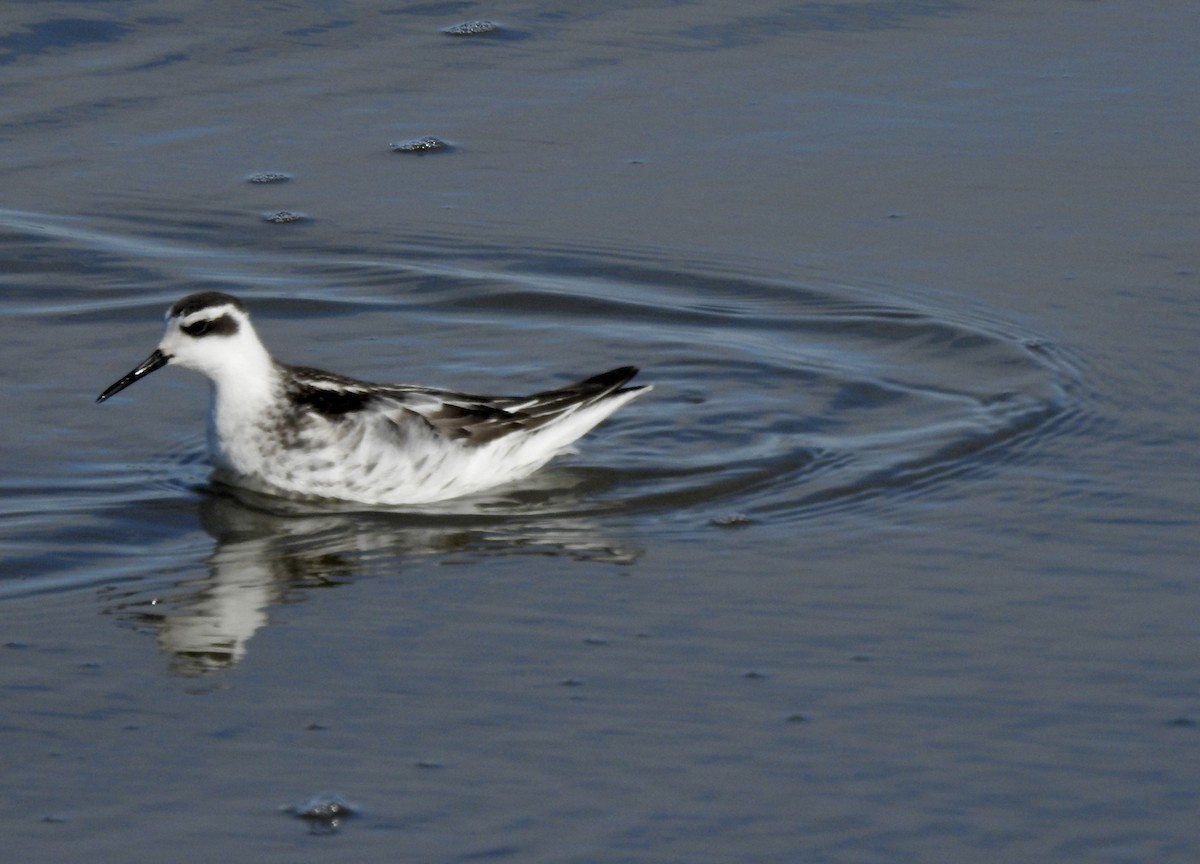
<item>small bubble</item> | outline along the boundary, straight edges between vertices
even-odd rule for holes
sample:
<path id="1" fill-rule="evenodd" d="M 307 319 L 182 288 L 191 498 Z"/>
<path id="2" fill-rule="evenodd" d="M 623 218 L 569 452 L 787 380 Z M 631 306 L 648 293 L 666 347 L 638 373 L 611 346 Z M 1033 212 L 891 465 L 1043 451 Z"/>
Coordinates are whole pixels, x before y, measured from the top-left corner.
<path id="1" fill-rule="evenodd" d="M 290 224 L 305 221 L 308 217 L 303 214 L 293 211 L 281 210 L 266 214 L 262 217 L 265 222 L 276 224 Z"/>
<path id="2" fill-rule="evenodd" d="M 471 20 L 444 28 L 442 32 L 447 35 L 460 37 L 469 36 L 485 35 L 497 32 L 500 28 L 497 23 L 487 20 Z"/>
<path id="3" fill-rule="evenodd" d="M 407 141 L 389 142 L 388 146 L 393 152 L 402 153 L 412 153 L 420 155 L 428 153 L 447 152 L 453 148 L 451 144 L 435 136 L 423 136 L 423 137 Z"/>
<path id="4" fill-rule="evenodd" d="M 351 815 L 358 809 L 339 793 L 321 793 L 309 799 L 303 803 L 292 807 L 291 812 L 299 818 L 324 819 L 343 817 Z"/>
<path id="5" fill-rule="evenodd" d="M 719 516 L 711 520 L 711 524 L 716 527 L 725 528 L 743 528 L 748 527 L 753 524 L 753 520 L 745 514 L 739 513 L 732 513 Z"/>
<path id="6" fill-rule="evenodd" d="M 321 793 L 300 804 L 282 808 L 297 818 L 309 821 L 311 834 L 331 834 L 337 831 L 342 821 L 357 815 L 359 809 L 339 793 Z"/>
<path id="7" fill-rule="evenodd" d="M 256 172 L 246 177 L 246 182 L 254 184 L 275 184 L 288 182 L 292 179 L 292 175 L 282 172 Z"/>

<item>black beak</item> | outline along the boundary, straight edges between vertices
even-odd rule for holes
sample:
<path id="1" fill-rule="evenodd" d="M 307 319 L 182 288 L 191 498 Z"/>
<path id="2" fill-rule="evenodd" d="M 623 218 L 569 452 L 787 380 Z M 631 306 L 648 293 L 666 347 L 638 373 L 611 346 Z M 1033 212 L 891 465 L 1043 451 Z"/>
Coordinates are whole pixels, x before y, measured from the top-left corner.
<path id="1" fill-rule="evenodd" d="M 99 395 L 96 402 L 101 403 L 145 376 L 167 364 L 171 358 L 160 350 L 156 349 L 150 356 L 132 371 L 110 386 Z"/>

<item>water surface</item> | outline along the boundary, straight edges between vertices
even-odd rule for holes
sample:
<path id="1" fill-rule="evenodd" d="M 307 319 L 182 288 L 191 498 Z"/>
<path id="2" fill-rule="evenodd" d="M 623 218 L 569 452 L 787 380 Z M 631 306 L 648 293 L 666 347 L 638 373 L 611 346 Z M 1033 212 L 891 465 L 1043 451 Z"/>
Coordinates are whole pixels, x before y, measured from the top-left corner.
<path id="1" fill-rule="evenodd" d="M 1194 7 L 927 3 L 713 4 L 539 6 L 295 4 L 214 10 L 140 0 L 124 4 L 27 3 L 1 15 L 0 322 L 5 391 L 0 508 L 4 837 L 20 860 L 127 859 L 161 847 L 179 861 L 361 859 L 584 861 L 1194 861 L 1196 857 L 1197 686 L 1197 261 Z M 209 485 L 203 438 L 206 384 L 169 368 L 99 407 L 94 396 L 154 348 L 168 304 L 199 289 L 236 293 L 279 358 L 367 378 L 499 393 L 531 392 L 630 362 L 655 389 L 524 483 L 442 506 L 370 512 L 239 495 Z M 286 810 L 335 791 L 357 811 L 337 825 L 303 822 Z M 431 135 L 452 145 L 442 153 L 396 152 L 388 145 Z M 442 30 L 485 18 L 501 29 L 465 38 Z"/>

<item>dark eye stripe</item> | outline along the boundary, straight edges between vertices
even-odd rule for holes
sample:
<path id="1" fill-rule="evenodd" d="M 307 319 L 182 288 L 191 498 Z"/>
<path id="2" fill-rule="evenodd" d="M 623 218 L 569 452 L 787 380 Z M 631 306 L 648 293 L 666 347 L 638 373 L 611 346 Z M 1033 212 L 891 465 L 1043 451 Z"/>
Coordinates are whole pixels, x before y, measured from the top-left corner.
<path id="1" fill-rule="evenodd" d="M 238 323 L 230 315 L 226 314 L 213 319 L 202 319 L 186 324 L 180 325 L 182 331 L 188 335 L 197 338 L 208 335 L 234 335 L 238 330 Z"/>

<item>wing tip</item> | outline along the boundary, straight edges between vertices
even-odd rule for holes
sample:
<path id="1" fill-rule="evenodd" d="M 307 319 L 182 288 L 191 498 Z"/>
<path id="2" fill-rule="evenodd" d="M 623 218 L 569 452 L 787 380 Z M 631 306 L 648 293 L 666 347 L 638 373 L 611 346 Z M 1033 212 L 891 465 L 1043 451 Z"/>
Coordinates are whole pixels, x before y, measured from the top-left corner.
<path id="1" fill-rule="evenodd" d="M 572 386 L 583 388 L 596 388 L 608 390 L 617 390 L 637 375 L 640 371 L 638 367 L 630 365 L 615 368 L 583 380 Z"/>

